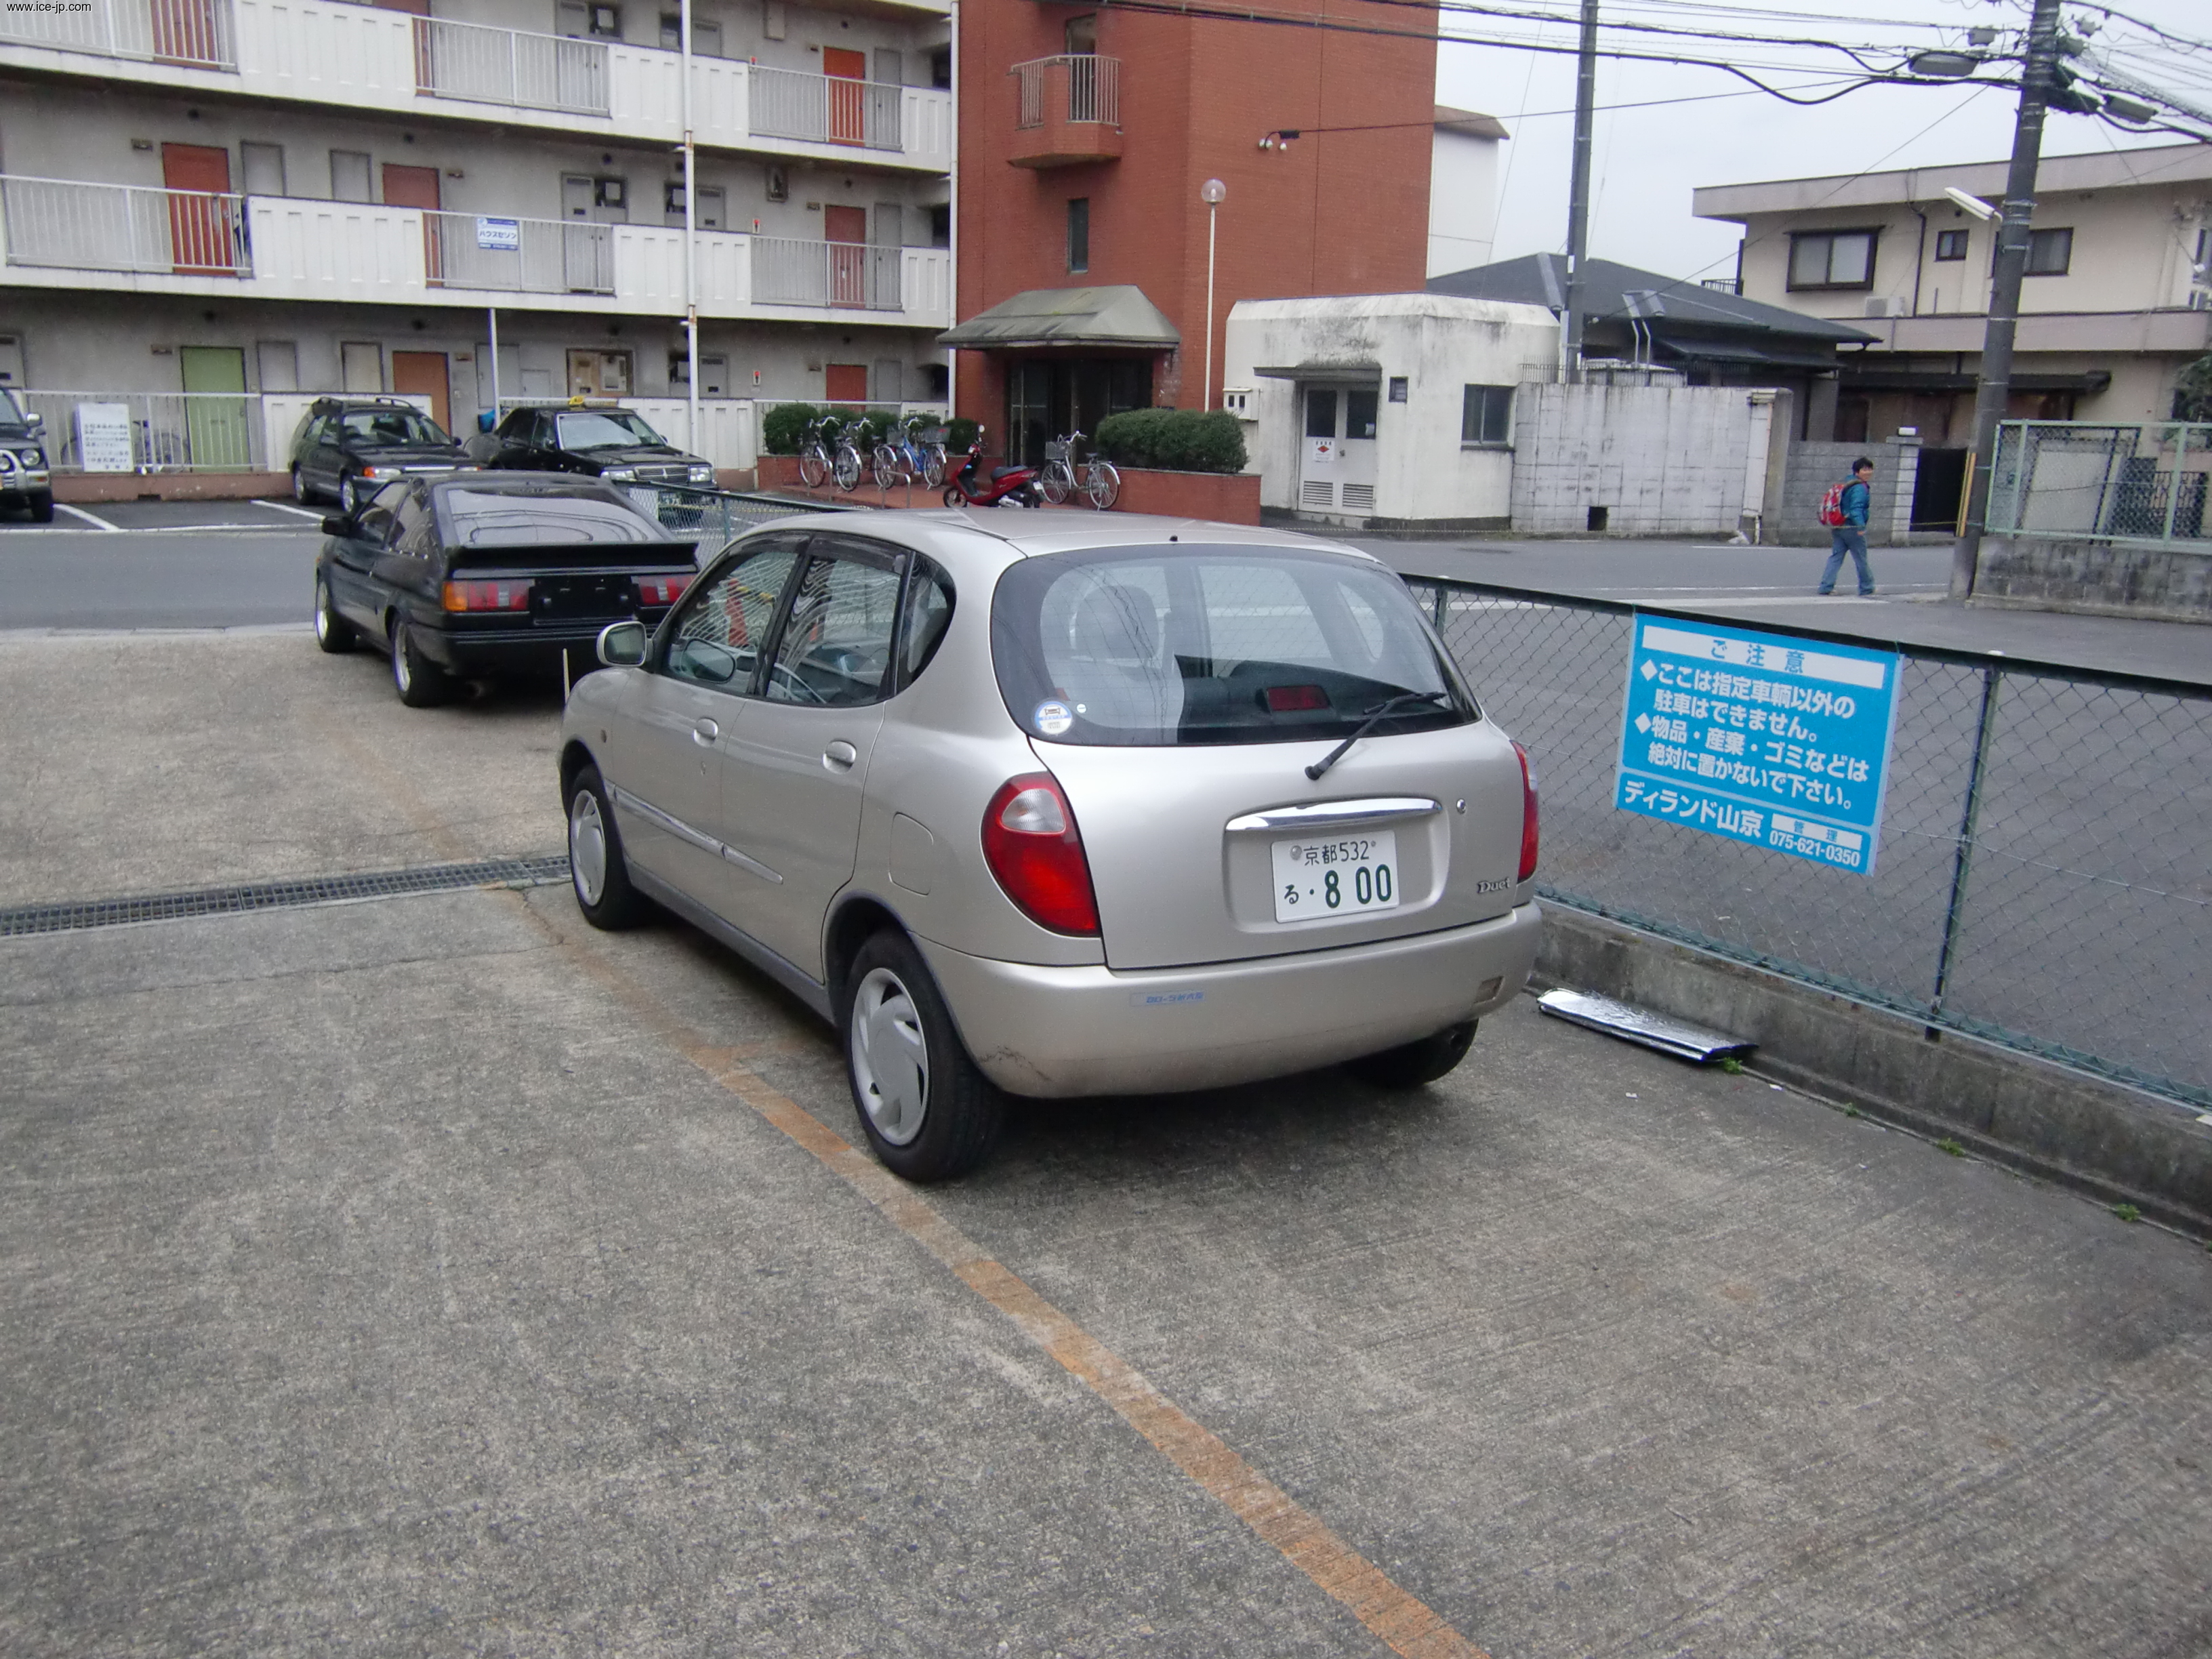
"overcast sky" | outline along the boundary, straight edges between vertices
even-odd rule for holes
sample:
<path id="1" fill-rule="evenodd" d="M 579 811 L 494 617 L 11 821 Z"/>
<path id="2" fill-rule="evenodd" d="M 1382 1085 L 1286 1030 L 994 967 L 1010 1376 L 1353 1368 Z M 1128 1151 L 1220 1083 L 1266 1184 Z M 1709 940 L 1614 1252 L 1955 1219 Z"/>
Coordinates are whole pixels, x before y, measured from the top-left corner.
<path id="1" fill-rule="evenodd" d="M 2008 155 L 2018 94 L 2008 88 L 1869 86 L 1820 107 L 1792 107 L 1711 68 L 1600 60 L 1589 252 L 1674 277 L 1732 274 L 1739 227 L 1692 217 L 1690 191 L 1696 185 L 2000 159 Z M 1497 115 L 1513 135 L 1501 148 L 1496 259 L 1565 247 L 1575 87 L 1575 58 L 1451 43 L 1439 51 L 1437 101 Z M 1963 28 L 1984 22 L 2010 31 L 2026 20 L 2021 0 L 1875 0 L 1846 7 L 1833 0 L 1741 0 L 1765 12 L 1697 11 L 1699 22 L 1746 34 L 1802 33 L 1913 49 L 1961 42 Z M 1605 40 L 1742 63 L 1851 65 L 1839 55 L 1743 44 L 1731 47 L 1612 31 Z M 2170 135 L 2132 136 L 2091 118 L 2052 113 L 2045 128 L 2045 155 L 2181 142 Z M 2134 16 L 2199 37 L 2212 35 L 2212 6 L 2204 0 L 2119 0 Z M 2212 54 L 2170 56 L 2151 74 L 2196 101 L 2211 103 Z M 1607 0 L 1606 16 L 1674 24 L 1692 9 L 1640 0 Z M 1500 25 L 1550 43 L 1571 46 L 1576 31 L 1569 25 Z M 1817 77 L 1808 67 L 1792 75 L 1761 74 L 1771 84 L 1804 85 Z M 1447 13 L 1446 29 L 1471 33 L 1482 20 Z M 1606 106 L 1747 93 L 1639 108 Z"/>

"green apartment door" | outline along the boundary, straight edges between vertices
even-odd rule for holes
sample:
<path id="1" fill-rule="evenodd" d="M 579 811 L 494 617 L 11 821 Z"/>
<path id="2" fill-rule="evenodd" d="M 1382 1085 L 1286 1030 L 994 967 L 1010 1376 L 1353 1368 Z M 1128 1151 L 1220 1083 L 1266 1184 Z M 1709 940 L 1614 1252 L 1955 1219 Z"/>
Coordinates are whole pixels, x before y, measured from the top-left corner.
<path id="1" fill-rule="evenodd" d="M 252 465 L 249 412 L 242 348 L 180 347 L 179 352 L 184 389 L 185 397 L 185 461 L 194 468 L 247 470 Z"/>

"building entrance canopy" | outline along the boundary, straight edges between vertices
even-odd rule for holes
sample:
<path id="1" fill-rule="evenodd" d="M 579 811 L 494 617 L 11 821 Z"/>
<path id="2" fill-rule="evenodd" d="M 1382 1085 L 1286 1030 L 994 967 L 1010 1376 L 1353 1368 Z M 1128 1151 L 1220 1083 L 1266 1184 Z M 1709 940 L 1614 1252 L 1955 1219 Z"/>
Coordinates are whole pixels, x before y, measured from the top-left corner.
<path id="1" fill-rule="evenodd" d="M 939 345 L 977 350 L 1056 347 L 1122 347 L 1164 351 L 1180 347 L 1180 334 L 1175 325 L 1134 285 L 1121 284 L 1022 291 L 938 336 Z"/>

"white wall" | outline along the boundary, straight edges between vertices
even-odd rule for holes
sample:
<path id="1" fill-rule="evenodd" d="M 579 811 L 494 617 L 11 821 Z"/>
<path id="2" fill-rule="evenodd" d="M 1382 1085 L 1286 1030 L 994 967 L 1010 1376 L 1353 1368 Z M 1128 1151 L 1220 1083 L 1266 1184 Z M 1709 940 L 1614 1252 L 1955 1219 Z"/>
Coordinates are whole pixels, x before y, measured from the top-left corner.
<path id="1" fill-rule="evenodd" d="M 1606 508 L 1605 535 L 1735 534 L 1747 509 L 1761 507 L 1772 436 L 1773 392 L 1746 388 L 1553 384 L 1523 386 L 1517 397 L 1511 517 L 1516 533 L 1589 535 L 1591 507 Z"/>
<path id="2" fill-rule="evenodd" d="M 1379 365 L 1376 518 L 1409 522 L 1504 519 L 1509 514 L 1513 454 L 1510 447 L 1465 445 L 1461 441 L 1463 391 L 1468 385 L 1517 386 L 1529 365 L 1548 363 L 1557 352 L 1558 323 L 1541 307 L 1426 294 L 1240 301 L 1231 310 L 1224 338 L 1224 387 L 1249 389 L 1253 422 L 1247 428 L 1248 470 L 1261 473 L 1262 504 L 1290 510 L 1296 504 L 1303 425 L 1297 386 L 1291 380 L 1258 376 L 1257 368 L 1315 363 Z M 1407 379 L 1407 402 L 1389 402 L 1389 381 Z"/>
<path id="3" fill-rule="evenodd" d="M 1431 276 L 1469 269 L 1492 262 L 1496 216 L 1498 141 L 1439 127 L 1433 133 L 1426 275 Z"/>

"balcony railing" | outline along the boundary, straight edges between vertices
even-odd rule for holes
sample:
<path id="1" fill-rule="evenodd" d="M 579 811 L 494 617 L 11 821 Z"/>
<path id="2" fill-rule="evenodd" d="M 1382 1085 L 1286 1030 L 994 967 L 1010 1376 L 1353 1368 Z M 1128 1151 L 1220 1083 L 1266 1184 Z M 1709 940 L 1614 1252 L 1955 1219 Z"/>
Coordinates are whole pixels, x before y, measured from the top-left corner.
<path id="1" fill-rule="evenodd" d="M 0 178 L 0 222 L 4 222 L 8 265 L 230 277 L 250 276 L 252 270 L 242 197 L 239 195 L 93 184 L 12 176 Z"/>
<path id="2" fill-rule="evenodd" d="M 447 99 L 601 115 L 610 114 L 608 46 L 602 42 L 544 35 L 420 16 L 413 20 L 416 90 Z"/>
<path id="3" fill-rule="evenodd" d="M 426 277 L 429 286 L 518 293 L 616 295 L 614 224 L 496 217 L 441 211 L 423 212 Z"/>
<path id="4" fill-rule="evenodd" d="M 896 311 L 902 309 L 902 277 L 905 250 L 897 246 L 756 236 L 751 239 L 751 295 L 756 303 L 837 308 Z"/>
<path id="5" fill-rule="evenodd" d="M 0 41 L 98 53 L 104 56 L 173 64 L 188 67 L 233 70 L 236 65 L 231 0 L 63 0 L 0 4 Z"/>
<path id="6" fill-rule="evenodd" d="M 1119 59 L 1093 55 L 1065 54 L 1021 63 L 1009 71 L 1018 78 L 1019 106 L 1017 125 L 1021 129 L 1037 128 L 1059 121 L 1119 125 Z"/>
<path id="7" fill-rule="evenodd" d="M 750 68 L 750 131 L 753 135 L 892 150 L 901 149 L 901 111 L 904 90 L 901 86 L 754 65 Z"/>

